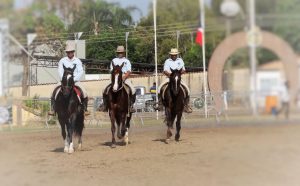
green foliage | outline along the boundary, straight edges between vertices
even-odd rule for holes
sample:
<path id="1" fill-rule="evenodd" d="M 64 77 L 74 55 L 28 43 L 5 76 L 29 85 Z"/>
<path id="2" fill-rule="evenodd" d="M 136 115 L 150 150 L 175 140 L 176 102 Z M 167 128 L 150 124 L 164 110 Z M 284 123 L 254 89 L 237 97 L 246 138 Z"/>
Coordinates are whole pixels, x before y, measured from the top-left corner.
<path id="1" fill-rule="evenodd" d="M 49 101 L 46 101 L 40 100 L 38 95 L 34 95 L 34 97 L 30 99 L 24 100 L 23 103 L 26 109 L 31 112 L 37 115 L 41 116 L 45 116 L 49 110 L 50 108 L 50 106 Z"/>

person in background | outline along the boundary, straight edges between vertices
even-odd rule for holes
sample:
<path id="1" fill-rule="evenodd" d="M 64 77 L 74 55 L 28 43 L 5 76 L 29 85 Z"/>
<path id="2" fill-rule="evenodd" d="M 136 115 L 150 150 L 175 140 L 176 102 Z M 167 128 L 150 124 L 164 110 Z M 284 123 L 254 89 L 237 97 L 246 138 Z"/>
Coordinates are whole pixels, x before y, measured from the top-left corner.
<path id="1" fill-rule="evenodd" d="M 289 83 L 287 80 L 281 87 L 279 91 L 279 95 L 281 100 L 281 108 L 278 110 L 277 115 L 277 117 L 280 113 L 284 112 L 285 118 L 288 119 L 289 119 L 290 102 L 289 87 Z"/>
<path id="2" fill-rule="evenodd" d="M 156 101 L 156 83 L 155 81 L 151 87 L 150 86 L 150 91 L 153 101 Z"/>

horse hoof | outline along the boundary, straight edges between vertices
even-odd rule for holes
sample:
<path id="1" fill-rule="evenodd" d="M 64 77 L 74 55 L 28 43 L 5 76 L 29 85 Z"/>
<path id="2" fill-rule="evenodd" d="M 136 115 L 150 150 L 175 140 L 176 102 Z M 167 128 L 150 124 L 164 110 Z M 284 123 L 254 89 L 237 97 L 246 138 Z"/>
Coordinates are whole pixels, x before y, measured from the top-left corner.
<path id="1" fill-rule="evenodd" d="M 64 152 L 67 153 L 68 153 L 69 148 L 66 146 L 64 148 Z"/>
<path id="2" fill-rule="evenodd" d="M 74 149 L 72 148 L 70 148 L 68 152 L 70 154 L 74 153 Z"/>
<path id="3" fill-rule="evenodd" d="M 127 138 L 126 137 L 124 141 L 125 145 L 126 147 L 129 143 L 129 139 Z"/>
<path id="4" fill-rule="evenodd" d="M 170 139 L 169 138 L 165 140 L 165 143 L 168 144 L 170 143 Z"/>
<path id="5" fill-rule="evenodd" d="M 181 135 L 176 135 L 175 138 L 175 139 L 178 143 L 180 136 Z"/>
<path id="6" fill-rule="evenodd" d="M 116 148 L 116 144 L 112 144 L 111 147 L 112 148 Z"/>
<path id="7" fill-rule="evenodd" d="M 78 146 L 78 150 L 81 151 L 82 149 L 82 144 L 79 144 Z"/>

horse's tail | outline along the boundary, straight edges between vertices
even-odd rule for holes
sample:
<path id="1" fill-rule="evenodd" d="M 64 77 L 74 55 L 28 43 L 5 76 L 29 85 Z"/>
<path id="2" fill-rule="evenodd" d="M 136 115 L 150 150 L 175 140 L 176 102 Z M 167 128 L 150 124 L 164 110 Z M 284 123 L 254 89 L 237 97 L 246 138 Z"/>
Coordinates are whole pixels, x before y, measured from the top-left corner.
<path id="1" fill-rule="evenodd" d="M 79 112 L 81 113 L 77 114 L 75 125 L 74 131 L 75 135 L 80 136 L 82 135 L 82 133 L 84 126 L 84 116 L 83 112 Z"/>

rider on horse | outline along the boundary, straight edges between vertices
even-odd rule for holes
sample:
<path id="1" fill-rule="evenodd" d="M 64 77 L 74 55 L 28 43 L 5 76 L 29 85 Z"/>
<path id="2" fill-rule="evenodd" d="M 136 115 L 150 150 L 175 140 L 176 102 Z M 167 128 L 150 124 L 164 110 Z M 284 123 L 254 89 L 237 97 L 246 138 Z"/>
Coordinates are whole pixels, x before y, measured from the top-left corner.
<path id="1" fill-rule="evenodd" d="M 64 72 L 64 70 L 63 66 L 67 67 L 68 68 L 73 68 L 75 65 L 74 75 L 74 79 L 76 87 L 77 87 L 81 90 L 83 99 L 82 102 L 84 107 L 85 115 L 89 115 L 90 114 L 87 110 L 87 106 L 88 100 L 87 92 L 84 87 L 79 83 L 80 79 L 83 74 L 83 69 L 81 60 L 74 55 L 75 53 L 75 47 L 69 43 L 68 42 L 65 51 L 68 57 L 64 57 L 59 61 L 58 66 L 58 71 L 60 79 L 61 80 L 63 76 Z M 59 82 L 56 86 L 52 94 L 51 99 L 51 110 L 47 113 L 50 115 L 55 115 L 55 101 L 58 94 L 61 89 L 61 82 Z"/>
<path id="2" fill-rule="evenodd" d="M 116 51 L 117 55 L 117 57 L 112 60 L 110 67 L 111 70 L 113 70 L 113 66 L 112 64 L 121 66 L 123 63 L 124 65 L 122 69 L 123 76 L 122 77 L 123 81 L 127 88 L 125 88 L 126 91 L 128 95 L 132 94 L 132 96 L 130 100 L 129 101 L 130 105 L 130 109 L 128 110 L 132 113 L 137 111 L 135 109 L 133 106 L 135 99 L 136 94 L 135 93 L 135 89 L 132 84 L 130 80 L 128 79 L 130 74 L 131 74 L 131 64 L 129 60 L 125 57 L 125 50 L 124 46 L 118 46 Z M 108 93 L 109 89 L 111 86 L 111 84 L 110 84 L 104 89 L 103 94 L 103 104 L 100 106 L 99 111 L 103 112 L 107 112 L 108 110 Z"/>
<path id="3" fill-rule="evenodd" d="M 169 53 L 170 57 L 165 61 L 164 66 L 164 73 L 167 77 L 161 84 L 158 88 L 158 92 L 160 93 L 161 88 L 163 88 L 168 84 L 170 75 L 171 75 L 171 69 L 173 70 L 178 69 L 182 69 L 182 74 L 185 73 L 185 69 L 183 60 L 179 57 L 178 56 L 179 52 L 177 48 L 172 48 L 170 52 Z M 190 91 L 188 87 L 184 81 L 182 80 L 181 79 L 181 84 L 184 88 L 187 94 L 185 99 L 184 112 L 191 113 L 192 111 L 192 109 L 189 104 Z M 159 102 L 157 106 L 154 108 L 157 110 L 162 110 L 162 95 L 160 95 L 159 98 Z"/>

